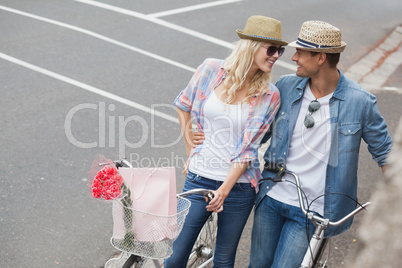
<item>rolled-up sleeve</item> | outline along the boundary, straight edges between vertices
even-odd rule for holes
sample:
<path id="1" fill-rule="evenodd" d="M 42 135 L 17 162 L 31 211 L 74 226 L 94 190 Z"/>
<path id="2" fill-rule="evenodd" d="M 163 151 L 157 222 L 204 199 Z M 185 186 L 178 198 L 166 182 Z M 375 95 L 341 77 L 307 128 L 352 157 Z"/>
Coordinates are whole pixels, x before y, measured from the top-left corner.
<path id="1" fill-rule="evenodd" d="M 174 105 L 184 111 L 188 112 L 192 110 L 192 106 L 196 97 L 198 87 L 200 80 L 202 76 L 203 69 L 204 69 L 207 63 L 206 59 L 197 69 L 185 89 L 181 91 L 179 95 L 175 98 Z"/>
<path id="2" fill-rule="evenodd" d="M 363 140 L 367 143 L 369 152 L 370 152 L 373 158 L 378 164 L 380 167 L 386 164 L 387 157 L 391 149 L 392 144 L 392 140 L 389 134 L 386 123 L 384 119 L 381 115 L 378 109 L 376 102 L 376 97 L 372 96 L 367 103 L 365 118 L 365 122 L 363 126 Z"/>

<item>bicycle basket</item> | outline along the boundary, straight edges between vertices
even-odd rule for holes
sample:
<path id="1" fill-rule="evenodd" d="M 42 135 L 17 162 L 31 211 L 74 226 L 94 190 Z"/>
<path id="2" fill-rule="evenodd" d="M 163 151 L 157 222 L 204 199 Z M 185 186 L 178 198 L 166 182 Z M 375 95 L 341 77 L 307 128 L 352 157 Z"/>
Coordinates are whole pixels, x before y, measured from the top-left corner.
<path id="1" fill-rule="evenodd" d="M 155 259 L 167 258 L 173 253 L 172 246 L 174 241 L 179 234 L 183 226 L 186 216 L 191 205 L 190 201 L 181 197 L 177 197 L 177 214 L 166 216 L 156 215 L 136 210 L 129 206 L 125 206 L 121 201 L 117 199 L 113 201 L 113 235 L 111 239 L 111 244 L 118 250 L 144 257 Z"/>

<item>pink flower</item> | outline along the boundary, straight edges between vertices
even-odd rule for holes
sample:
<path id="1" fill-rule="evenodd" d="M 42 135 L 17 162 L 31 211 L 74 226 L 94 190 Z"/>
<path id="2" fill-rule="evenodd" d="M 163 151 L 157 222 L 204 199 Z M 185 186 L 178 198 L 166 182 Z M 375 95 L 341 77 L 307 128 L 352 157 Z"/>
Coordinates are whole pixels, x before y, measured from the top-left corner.
<path id="1" fill-rule="evenodd" d="M 123 178 L 118 172 L 117 168 L 110 166 L 106 166 L 98 172 L 93 181 L 92 186 L 92 193 L 93 197 L 98 198 L 102 198 L 108 200 L 114 199 L 120 197 L 122 193 L 121 188 L 123 185 Z"/>
<path id="2" fill-rule="evenodd" d="M 102 187 L 92 186 L 92 193 L 93 197 L 98 198 L 100 198 L 102 193 Z"/>
<path id="3" fill-rule="evenodd" d="M 109 166 L 105 166 L 105 168 L 103 170 L 103 174 L 107 175 L 107 176 L 111 177 L 117 174 L 118 174 L 118 172 L 116 168 Z"/>
<path id="4" fill-rule="evenodd" d="M 102 195 L 106 201 L 107 200 L 114 199 L 120 196 L 121 194 L 120 187 L 114 184 L 110 184 L 110 185 L 104 187 L 103 190 Z"/>
<path id="5" fill-rule="evenodd" d="M 116 186 L 117 184 L 120 188 L 123 184 L 123 180 L 122 176 L 118 174 L 118 176 L 117 174 L 114 178 L 116 182 Z"/>
<path id="6" fill-rule="evenodd" d="M 101 186 L 102 183 L 100 179 L 96 178 L 95 179 L 92 184 L 92 187 L 97 187 Z"/>

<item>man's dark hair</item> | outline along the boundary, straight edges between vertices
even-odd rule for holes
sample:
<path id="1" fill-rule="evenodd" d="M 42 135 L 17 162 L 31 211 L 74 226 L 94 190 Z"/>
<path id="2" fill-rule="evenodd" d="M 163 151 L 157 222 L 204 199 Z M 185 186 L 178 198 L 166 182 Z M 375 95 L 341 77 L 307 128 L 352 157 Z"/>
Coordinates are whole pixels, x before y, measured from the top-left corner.
<path id="1" fill-rule="evenodd" d="M 328 64 L 329 62 L 330 67 L 335 68 L 336 68 L 340 58 L 340 53 L 326 53 Z M 310 52 L 312 56 L 315 56 L 319 54 L 321 52 Z"/>

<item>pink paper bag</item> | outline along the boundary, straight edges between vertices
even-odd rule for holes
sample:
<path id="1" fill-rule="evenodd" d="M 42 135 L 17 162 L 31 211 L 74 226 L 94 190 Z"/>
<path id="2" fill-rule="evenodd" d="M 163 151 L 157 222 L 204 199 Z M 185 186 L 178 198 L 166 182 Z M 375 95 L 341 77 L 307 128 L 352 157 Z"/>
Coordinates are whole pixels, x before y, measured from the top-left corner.
<path id="1" fill-rule="evenodd" d="M 176 187 L 175 167 L 164 167 L 162 168 L 120 168 L 119 172 L 123 178 L 125 184 L 130 189 L 133 211 L 133 230 L 134 236 L 137 241 L 161 241 L 167 239 L 174 239 L 177 235 L 177 220 L 176 216 L 177 212 Z"/>

